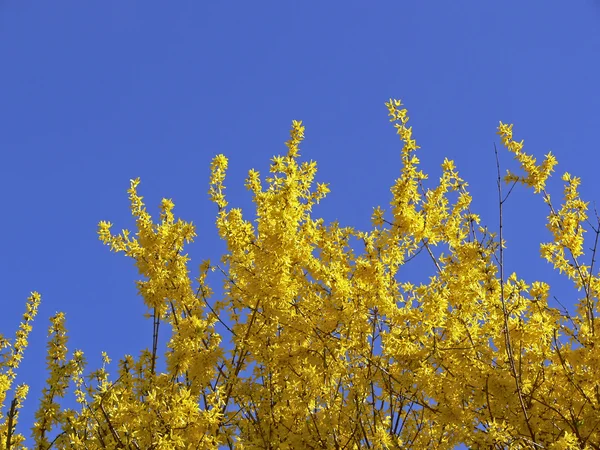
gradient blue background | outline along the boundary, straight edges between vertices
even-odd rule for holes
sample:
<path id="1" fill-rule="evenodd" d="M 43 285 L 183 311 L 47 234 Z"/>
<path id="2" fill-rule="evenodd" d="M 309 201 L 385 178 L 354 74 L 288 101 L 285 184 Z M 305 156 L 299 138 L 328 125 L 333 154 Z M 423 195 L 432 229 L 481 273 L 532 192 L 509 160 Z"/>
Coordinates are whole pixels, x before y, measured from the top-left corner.
<path id="1" fill-rule="evenodd" d="M 102 349 L 115 359 L 109 370 L 116 373 L 116 359 L 151 345 L 152 327 L 134 285 L 138 275 L 132 261 L 103 247 L 96 234 L 98 220 L 112 220 L 116 230 L 133 227 L 126 191 L 131 178 L 141 176 L 140 192 L 154 214 L 162 197 L 173 198 L 178 216 L 197 224 L 199 237 L 189 248 L 194 276 L 202 259 L 217 258 L 225 250 L 214 226 L 216 208 L 207 198 L 210 159 L 219 152 L 231 158 L 226 184 L 230 204 L 251 211 L 251 197 L 243 186 L 248 169 L 255 168 L 266 174 L 271 156 L 284 152 L 292 119 L 303 120 L 307 128 L 302 157 L 318 161 L 318 181 L 330 183 L 331 193 L 314 214 L 362 229 L 369 227 L 373 206 L 389 204 L 389 189 L 400 172 L 400 143 L 388 119 L 384 102 L 391 97 L 401 98 L 408 108 L 423 167 L 435 184 L 444 156 L 455 160 L 474 197 L 473 208 L 493 230 L 498 224 L 494 150 L 498 121 L 515 123 L 515 137 L 540 159 L 551 149 L 559 160 L 558 175 L 567 170 L 583 178 L 582 193 L 587 200 L 599 199 L 600 45 L 600 3 L 596 1 L 469 1 L 219 2 L 197 1 L 159 2 L 88 1 L 24 2 L 0 1 L 0 189 L 2 193 L 2 219 L 0 223 L 0 274 L 3 288 L 0 332 L 13 337 L 30 291 L 39 290 L 44 297 L 17 380 L 31 385 L 19 429 L 27 435 L 45 378 L 44 362 L 48 318 L 57 311 L 66 311 L 71 349 L 83 348 L 93 369 L 99 365 Z M 530 190 L 518 186 L 506 206 L 506 268 L 529 280 L 547 280 L 560 300 L 571 307 L 578 295 L 539 256 L 539 242 L 550 237 L 544 226 L 548 209 Z M 407 279 L 422 280 L 434 271 L 431 263 L 424 259 L 403 270 Z M 562 185 L 557 175 L 548 187 L 558 204 Z M 501 152 L 503 168 L 516 166 L 506 151 Z"/>

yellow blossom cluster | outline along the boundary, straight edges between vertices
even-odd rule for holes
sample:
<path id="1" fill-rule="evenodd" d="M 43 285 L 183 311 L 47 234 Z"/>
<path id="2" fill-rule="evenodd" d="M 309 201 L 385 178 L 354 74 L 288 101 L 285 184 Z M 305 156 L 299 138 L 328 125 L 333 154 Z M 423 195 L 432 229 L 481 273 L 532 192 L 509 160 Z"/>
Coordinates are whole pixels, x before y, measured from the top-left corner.
<path id="1" fill-rule="evenodd" d="M 312 209 L 329 193 L 329 185 L 315 182 L 316 162 L 299 160 L 305 129 L 301 121 L 293 121 L 286 155 L 273 157 L 269 175 L 263 180 L 257 170 L 250 170 L 246 182 L 256 208 L 255 220 L 248 220 L 239 208 L 228 208 L 224 184 L 228 161 L 222 154 L 212 160 L 209 194 L 217 209 L 216 229 L 228 247 L 220 262 L 203 261 L 193 281 L 184 247 L 196 237 L 194 224 L 175 218 L 173 201 L 163 198 L 157 223 L 151 218 L 138 191 L 139 179 L 132 180 L 128 193 L 137 230 L 113 234 L 110 222 L 100 221 L 98 233 L 101 242 L 133 259 L 141 278 L 136 284 L 153 324 L 152 348 L 143 349 L 138 358 L 126 354 L 118 363 L 117 376 L 109 376 L 110 357 L 103 353 L 103 367 L 86 374 L 86 360 L 81 349 L 68 356 L 63 313 L 51 318 L 47 361 L 48 377 L 32 430 L 36 449 L 305 449 L 309 448 L 358 449 L 451 449 L 462 443 L 472 448 L 600 449 L 600 329 L 597 322 L 600 281 L 594 264 L 600 224 L 590 224 L 578 190 L 580 179 L 565 173 L 564 202 L 555 209 L 545 188 L 557 160 L 549 153 L 540 165 L 513 138 L 512 125 L 500 123 L 498 130 L 503 144 L 521 165 L 522 176 L 509 172 L 504 181 L 529 186 L 548 204 L 551 241 L 541 245 L 541 256 L 572 281 L 582 294 L 574 316 L 550 306 L 550 285 L 543 281 L 527 281 L 508 271 L 502 256 L 510 248 L 503 240 L 501 222 L 498 236 L 480 224 L 480 217 L 471 211 L 471 196 L 453 161 L 444 159 L 438 184 L 427 187 L 428 176 L 420 170 L 416 144 L 403 103 L 393 99 L 386 103 L 390 118 L 402 142 L 400 175 L 391 188 L 390 212 L 375 206 L 370 230 L 362 231 L 318 218 Z M 0 336 L 3 355 L 0 377 L 0 450 L 25 448 L 16 424 L 27 386 L 15 387 L 12 404 L 5 405 L 41 298 L 36 292 L 28 299 L 27 310 L 13 346 Z M 436 269 L 427 282 L 415 284 L 404 278 L 401 269 L 422 251 Z M 217 300 L 206 278 L 210 270 L 223 276 L 223 293 Z M 80 410 L 63 409 L 58 402 L 72 385 Z M 592 230 L 595 238 L 591 258 L 585 262 L 583 233 Z M 165 349 L 159 349 L 158 338 L 163 323 L 172 331 Z M 167 367 L 157 371 L 157 359 L 163 357 Z M 499 174 L 499 209 L 504 208 Z"/>

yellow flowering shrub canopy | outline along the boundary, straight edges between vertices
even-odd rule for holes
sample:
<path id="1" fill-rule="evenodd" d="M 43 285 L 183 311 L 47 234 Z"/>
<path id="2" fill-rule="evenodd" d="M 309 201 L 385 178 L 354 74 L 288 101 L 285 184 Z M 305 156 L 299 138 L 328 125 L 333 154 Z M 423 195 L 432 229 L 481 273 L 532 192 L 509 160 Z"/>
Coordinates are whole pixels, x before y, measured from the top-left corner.
<path id="1" fill-rule="evenodd" d="M 498 131 L 503 145 L 520 164 L 520 174 L 508 172 L 502 183 L 498 164 L 498 204 L 501 219 L 495 234 L 480 224 L 480 217 L 470 210 L 471 196 L 453 161 L 444 159 L 439 184 L 427 188 L 428 176 L 422 172 L 407 111 L 397 99 L 386 103 L 392 123 L 402 142 L 400 175 L 392 187 L 389 208 L 374 207 L 371 230 L 362 231 L 321 220 L 312 209 L 330 192 L 327 184 L 315 183 L 316 162 L 301 161 L 299 152 L 305 129 L 301 122 L 293 120 L 286 155 L 274 157 L 267 178 L 251 169 L 245 182 L 256 208 L 254 220 L 248 220 L 239 208 L 229 208 L 225 194 L 226 156 L 218 155 L 212 161 L 209 195 L 217 208 L 216 226 L 228 249 L 220 261 L 203 261 L 194 279 L 185 246 L 196 237 L 194 224 L 175 217 L 173 201 L 164 198 L 157 222 L 150 216 L 138 191 L 140 179 L 132 180 L 128 193 L 137 230 L 114 234 L 111 222 L 99 222 L 98 238 L 112 250 L 132 257 L 141 277 L 136 286 L 154 324 L 152 348 L 143 349 L 139 357 L 124 355 L 112 376 L 107 369 L 112 360 L 104 353 L 102 367 L 87 374 L 84 353 L 78 350 L 69 357 L 63 313 L 52 316 L 49 334 L 47 364 L 48 376 L 32 430 L 36 449 L 327 449 L 451 449 L 461 443 L 473 448 L 600 449 L 600 326 L 597 320 L 600 279 L 594 263 L 600 224 L 588 221 L 588 204 L 579 198 L 579 178 L 564 173 L 564 198 L 556 207 L 545 188 L 557 162 L 551 153 L 540 164 L 513 137 L 512 125 L 500 123 Z M 573 315 L 549 305 L 550 285 L 541 281 L 529 282 L 505 270 L 503 258 L 502 209 L 508 197 L 502 187 L 519 183 L 532 188 L 548 206 L 548 226 L 552 241 L 541 243 L 541 255 L 582 293 Z M 2 355 L 0 377 L 0 449 L 24 449 L 24 434 L 16 423 L 28 386 L 13 386 L 41 296 L 33 292 L 14 343 L 0 336 Z M 422 251 L 437 269 L 426 283 L 413 284 L 398 271 Z M 206 278 L 210 270 L 223 275 L 223 294 L 217 299 Z M 72 388 L 80 407 L 66 410 L 57 403 Z M 158 348 L 159 330 L 172 330 L 166 348 Z M 584 232 L 592 233 L 592 255 L 584 255 Z M 157 359 L 164 358 L 166 371 L 157 370 Z"/>

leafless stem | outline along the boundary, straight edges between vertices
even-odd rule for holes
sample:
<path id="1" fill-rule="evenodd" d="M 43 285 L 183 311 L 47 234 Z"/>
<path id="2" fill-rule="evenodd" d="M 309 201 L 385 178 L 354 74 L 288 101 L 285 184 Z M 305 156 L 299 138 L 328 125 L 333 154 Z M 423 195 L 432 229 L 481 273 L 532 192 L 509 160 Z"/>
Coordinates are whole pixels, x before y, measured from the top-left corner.
<path id="1" fill-rule="evenodd" d="M 14 418 L 16 414 L 17 398 L 13 398 L 8 416 L 7 432 L 6 449 L 10 450 L 12 443 L 12 436 L 14 428 Z"/>
<path id="2" fill-rule="evenodd" d="M 156 359 L 158 343 L 158 336 L 160 323 L 160 319 L 159 312 L 155 306 L 153 316 L 153 339 L 152 350 L 151 371 L 152 375 L 155 373 Z"/>

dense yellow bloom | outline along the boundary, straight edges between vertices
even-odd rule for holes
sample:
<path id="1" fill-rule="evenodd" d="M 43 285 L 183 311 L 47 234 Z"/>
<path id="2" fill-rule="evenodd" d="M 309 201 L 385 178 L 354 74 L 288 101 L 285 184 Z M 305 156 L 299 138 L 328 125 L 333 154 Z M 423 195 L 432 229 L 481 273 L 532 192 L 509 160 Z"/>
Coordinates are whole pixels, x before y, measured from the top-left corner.
<path id="1" fill-rule="evenodd" d="M 316 162 L 299 160 L 305 129 L 301 121 L 293 121 L 285 155 L 274 156 L 264 183 L 258 171 L 251 169 L 245 182 L 256 207 L 255 220 L 249 221 L 239 208 L 228 208 L 224 181 L 229 160 L 222 154 L 212 160 L 209 193 L 217 208 L 216 226 L 228 249 L 220 262 L 202 261 L 196 279 L 191 278 L 185 246 L 196 237 L 194 224 L 175 218 L 173 200 L 162 199 L 157 222 L 150 216 L 138 191 L 140 179 L 132 179 L 128 192 L 137 231 L 113 234 L 111 222 L 99 222 L 98 238 L 112 250 L 131 257 L 139 271 L 138 289 L 153 323 L 153 345 L 134 357 L 126 354 L 118 363 L 117 375 L 109 376 L 110 356 L 102 352 L 102 367 L 86 374 L 84 353 L 76 349 L 69 358 L 63 313 L 51 318 L 47 362 L 48 376 L 33 430 L 36 448 L 84 449 L 351 448 L 453 448 L 461 442 L 473 448 L 597 448 L 600 441 L 600 344 L 599 305 L 600 281 L 593 263 L 600 227 L 588 227 L 587 204 L 579 196 L 580 179 L 565 173 L 564 202 L 555 208 L 545 188 L 557 162 L 549 153 L 540 165 L 513 137 L 513 125 L 500 123 L 498 130 L 502 143 L 519 163 L 523 174 L 508 173 L 504 180 L 529 186 L 549 206 L 548 225 L 553 240 L 541 244 L 541 256 L 572 281 L 582 294 L 574 316 L 550 307 L 550 285 L 542 281 L 529 281 L 507 271 L 501 255 L 511 246 L 480 224 L 480 217 L 470 210 L 472 198 L 452 159 L 443 160 L 438 184 L 427 186 L 428 176 L 419 169 L 418 146 L 406 111 L 399 99 L 386 102 L 390 119 L 402 142 L 399 176 L 391 187 L 390 208 L 374 207 L 371 230 L 357 230 L 317 217 L 314 208 L 330 192 L 327 183 L 315 183 Z M 0 407 L 12 386 L 40 298 L 34 292 L 13 345 L 1 336 Z M 0 425 L 0 448 L 23 448 L 23 436 L 15 432 L 19 409 L 28 389 L 19 385 Z M 403 268 L 421 253 L 431 260 L 432 273 L 426 282 L 415 284 L 404 278 Z M 208 280 L 208 271 L 223 275 L 223 295 L 215 301 Z M 62 409 L 58 401 L 72 384 L 80 410 Z M 595 240 L 591 259 L 584 259 L 584 235 L 592 229 Z M 165 350 L 157 348 L 162 323 L 172 330 Z M 159 357 L 166 359 L 165 372 L 156 370 Z"/>

